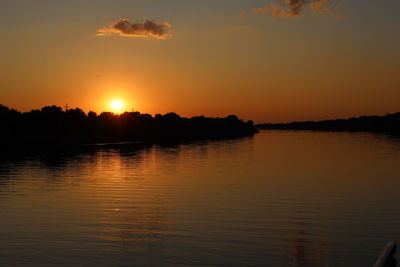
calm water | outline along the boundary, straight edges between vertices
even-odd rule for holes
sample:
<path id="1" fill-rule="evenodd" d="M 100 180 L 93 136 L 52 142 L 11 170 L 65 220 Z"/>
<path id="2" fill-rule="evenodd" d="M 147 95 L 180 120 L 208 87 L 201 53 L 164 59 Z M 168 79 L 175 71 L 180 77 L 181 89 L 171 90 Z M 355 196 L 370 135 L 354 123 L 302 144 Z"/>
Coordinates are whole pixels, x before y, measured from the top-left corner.
<path id="1" fill-rule="evenodd" d="M 89 152 L 60 157 L 34 157 L 0 164 L 0 266 L 17 265 L 144 266 L 184 266 L 371 266 L 386 242 L 400 240 L 400 140 L 378 135 L 362 133 L 336 133 L 271 131 L 262 132 L 254 137 L 237 140 L 207 142 L 166 147 L 154 146 L 138 149 L 100 147 Z"/>

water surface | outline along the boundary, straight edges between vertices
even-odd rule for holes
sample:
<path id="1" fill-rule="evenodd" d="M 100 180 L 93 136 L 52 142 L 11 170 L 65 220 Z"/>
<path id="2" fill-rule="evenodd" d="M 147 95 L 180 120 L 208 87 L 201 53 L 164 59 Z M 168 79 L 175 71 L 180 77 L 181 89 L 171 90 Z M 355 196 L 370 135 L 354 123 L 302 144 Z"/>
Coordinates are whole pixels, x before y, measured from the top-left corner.
<path id="1" fill-rule="evenodd" d="M 400 193 L 400 140 L 386 136 L 363 133 L 338 133 L 275 131 L 264 131 L 254 137 L 234 140 L 201 142 L 171 146 L 150 146 L 141 148 L 117 147 L 112 148 L 100 146 L 85 152 L 65 155 L 31 156 L 22 160 L 4 161 L 0 164 L 0 265 L 12 265 L 153 266 L 371 266 L 387 241 L 400 240 Z"/>

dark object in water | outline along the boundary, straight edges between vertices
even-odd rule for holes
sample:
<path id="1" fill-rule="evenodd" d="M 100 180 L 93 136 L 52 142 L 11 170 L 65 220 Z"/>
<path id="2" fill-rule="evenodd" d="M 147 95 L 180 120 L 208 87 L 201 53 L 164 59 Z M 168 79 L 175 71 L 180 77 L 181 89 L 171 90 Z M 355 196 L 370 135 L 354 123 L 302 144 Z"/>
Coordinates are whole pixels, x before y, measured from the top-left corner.
<path id="1" fill-rule="evenodd" d="M 393 242 L 389 242 L 386 246 L 373 266 L 374 267 L 396 267 L 397 265 L 397 263 L 394 254 L 395 256 L 396 248 L 397 250 L 397 245 Z"/>

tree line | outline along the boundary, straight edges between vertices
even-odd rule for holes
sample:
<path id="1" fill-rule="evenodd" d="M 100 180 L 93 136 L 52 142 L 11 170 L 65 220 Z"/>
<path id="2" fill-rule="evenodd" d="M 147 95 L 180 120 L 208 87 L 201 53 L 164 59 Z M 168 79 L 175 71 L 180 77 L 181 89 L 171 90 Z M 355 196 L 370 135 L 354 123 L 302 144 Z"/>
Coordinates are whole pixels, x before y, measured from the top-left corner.
<path id="1" fill-rule="evenodd" d="M 254 134 L 257 130 L 252 121 L 245 122 L 234 115 L 230 115 L 224 118 L 212 118 L 201 116 L 185 118 L 173 113 L 151 115 L 138 112 L 126 112 L 120 115 L 109 112 L 96 113 L 92 111 L 86 113 L 78 108 L 65 110 L 57 106 L 47 106 L 40 109 L 27 112 L 21 112 L 0 104 L 0 123 L 2 129 L 0 133 L 0 144 L 20 144 L 27 145 L 34 144 L 77 143 L 112 142 L 121 141 L 164 142 L 199 139 L 238 137 Z"/>
<path id="2" fill-rule="evenodd" d="M 257 128 L 262 129 L 273 129 L 296 130 L 308 130 L 331 131 L 349 131 L 385 133 L 396 135 L 400 135 L 400 113 L 394 113 L 381 116 L 366 116 L 356 117 L 344 119 L 317 121 L 296 122 L 286 123 L 279 123 L 275 124 L 271 123 L 261 124 L 257 125 Z"/>

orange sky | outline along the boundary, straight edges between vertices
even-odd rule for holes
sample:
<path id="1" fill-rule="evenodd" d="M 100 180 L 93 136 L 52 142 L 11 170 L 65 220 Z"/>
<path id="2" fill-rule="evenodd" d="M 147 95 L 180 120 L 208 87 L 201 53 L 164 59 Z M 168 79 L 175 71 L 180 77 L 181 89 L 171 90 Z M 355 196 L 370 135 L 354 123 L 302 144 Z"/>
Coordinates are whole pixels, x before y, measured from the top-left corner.
<path id="1" fill-rule="evenodd" d="M 126 109 L 150 113 L 176 112 L 184 116 L 204 115 L 209 116 L 223 116 L 234 113 L 243 118 L 263 122 L 328 119 L 366 114 L 381 114 L 400 111 L 399 33 L 400 19 L 396 12 L 400 7 L 399 1 L 390 0 L 384 7 L 376 1 L 335 1 L 338 5 L 328 10 L 316 11 L 306 4 L 297 16 L 290 7 L 284 7 L 285 13 L 273 11 L 268 4 L 276 2 L 254 0 L 188 1 L 181 0 L 163 1 L 98 1 L 96 7 L 84 1 L 61 1 L 40 0 L 29 2 L 17 0 L 3 4 L 0 13 L 0 103 L 24 111 L 48 105 L 79 107 L 86 111 L 93 110 L 97 112 L 110 110 L 110 101 L 121 98 L 126 104 Z"/>

